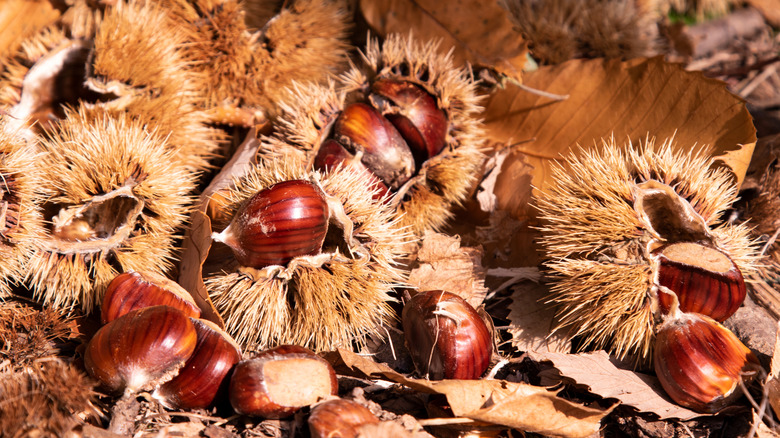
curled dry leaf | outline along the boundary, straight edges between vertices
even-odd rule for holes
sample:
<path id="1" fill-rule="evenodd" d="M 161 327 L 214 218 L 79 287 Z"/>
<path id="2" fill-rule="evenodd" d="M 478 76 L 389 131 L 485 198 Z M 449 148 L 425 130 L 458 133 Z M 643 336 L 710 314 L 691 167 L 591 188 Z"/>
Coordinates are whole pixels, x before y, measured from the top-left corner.
<path id="1" fill-rule="evenodd" d="M 443 2 L 435 0 L 360 0 L 361 11 L 370 27 L 383 37 L 391 33 L 407 34 L 411 31 L 421 40 L 442 40 L 440 47 L 446 50 L 452 48 L 456 64 L 470 63 L 474 65 L 489 67 L 519 82 L 527 57 L 527 44 L 518 31 L 514 29 L 507 12 L 496 2 L 485 2 L 478 0 L 462 0 L 454 2 Z"/>
<path id="2" fill-rule="evenodd" d="M 481 305 L 487 293 L 487 289 L 484 285 L 484 271 L 481 266 L 482 252 L 480 248 L 461 247 L 459 237 L 439 233 L 427 232 L 423 238 L 421 247 L 417 254 L 418 266 L 411 270 L 407 283 L 420 291 L 433 290 L 445 290 L 459 295 L 475 308 Z"/>
<path id="3" fill-rule="evenodd" d="M 410 379 L 386 366 L 347 350 L 340 349 L 326 356 L 338 373 L 365 377 L 386 379 L 401 384 L 417 391 L 445 395 L 454 415 L 509 427 L 553 437 L 578 438 L 589 437 L 599 431 L 601 419 L 612 410 L 587 407 L 558 397 L 556 393 L 541 387 L 501 380 L 449 380 L 433 381 L 418 379 Z"/>
<path id="4" fill-rule="evenodd" d="M 499 208 L 519 217 L 532 215 L 526 196 L 517 196 L 517 191 L 527 187 L 528 171 L 532 168 L 532 186 L 544 190 L 549 177 L 552 162 L 578 146 L 589 150 L 603 138 L 613 136 L 622 143 L 627 138 L 636 143 L 650 135 L 661 141 L 674 136 L 677 145 L 703 147 L 732 170 L 739 183 L 744 177 L 756 140 L 756 132 L 743 100 L 727 91 L 725 83 L 704 77 L 700 72 L 686 72 L 680 65 L 668 63 L 659 57 L 622 62 L 611 60 L 575 60 L 551 67 L 544 67 L 524 75 L 524 84 L 536 89 L 569 97 L 565 100 L 557 101 L 513 87 L 497 91 L 487 100 L 484 115 L 488 135 L 492 141 L 507 144 L 520 144 L 504 163 L 494 189 Z"/>
<path id="5" fill-rule="evenodd" d="M 512 336 L 512 344 L 517 351 L 542 353 L 546 352 L 565 353 L 571 351 L 571 340 L 562 332 L 552 332 L 556 324 L 554 308 L 544 303 L 550 292 L 546 286 L 537 282 L 525 281 L 511 287 L 512 293 L 512 302 L 509 306 L 509 315 L 510 325 L 508 331 Z"/>
<path id="6" fill-rule="evenodd" d="M 656 377 L 617 367 L 610 359 L 609 355 L 602 350 L 594 352 L 577 354 L 549 353 L 528 353 L 532 359 L 538 361 L 550 361 L 560 372 L 563 378 L 572 379 L 576 384 L 586 385 L 593 393 L 605 398 L 617 398 L 621 403 L 635 407 L 641 412 L 647 412 L 656 414 L 662 419 L 677 418 L 685 420 L 704 415 L 679 406 L 669 400 Z"/>

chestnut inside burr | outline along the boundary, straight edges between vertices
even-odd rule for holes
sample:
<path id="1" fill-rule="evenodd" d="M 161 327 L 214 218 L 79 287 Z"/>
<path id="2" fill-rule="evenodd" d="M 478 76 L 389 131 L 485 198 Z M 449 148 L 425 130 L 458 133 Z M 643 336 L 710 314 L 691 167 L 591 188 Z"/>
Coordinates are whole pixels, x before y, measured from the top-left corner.
<path id="1" fill-rule="evenodd" d="M 126 238 L 136 225 L 136 220 L 142 210 L 144 205 L 143 201 L 133 196 L 129 189 L 125 187 L 110 193 L 92 198 L 89 202 L 79 206 L 56 204 L 49 204 L 44 206 L 44 215 L 48 220 L 50 233 L 52 237 L 51 242 L 55 250 L 70 249 L 90 251 L 97 243 L 112 245 L 117 244 Z"/>

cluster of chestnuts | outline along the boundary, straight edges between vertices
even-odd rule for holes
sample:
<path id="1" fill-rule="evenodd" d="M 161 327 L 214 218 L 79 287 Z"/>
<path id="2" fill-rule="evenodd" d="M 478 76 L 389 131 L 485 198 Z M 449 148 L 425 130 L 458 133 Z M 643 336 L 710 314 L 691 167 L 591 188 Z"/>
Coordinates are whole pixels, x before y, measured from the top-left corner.
<path id="1" fill-rule="evenodd" d="M 240 414 L 274 419 L 288 417 L 301 409 L 338 395 L 338 383 L 334 369 L 328 362 L 307 348 L 293 345 L 284 345 L 260 352 L 243 361 L 241 350 L 229 336 L 211 322 L 199 318 L 200 312 L 187 292 L 174 282 L 156 275 L 136 272 L 119 274 L 111 283 L 101 307 L 101 320 L 104 324 L 86 346 L 84 361 L 86 370 L 110 393 L 135 395 L 146 390 L 164 406 L 171 409 L 194 409 L 220 406 L 228 400 L 235 411 Z M 378 420 L 364 408 L 352 402 L 340 401 L 319 407 L 312 412 L 312 427 L 318 430 L 331 427 L 345 427 L 327 419 L 332 410 L 352 412 L 361 422 Z M 348 416 L 342 421 L 351 422 Z M 325 431 L 320 436 L 330 436 Z"/>

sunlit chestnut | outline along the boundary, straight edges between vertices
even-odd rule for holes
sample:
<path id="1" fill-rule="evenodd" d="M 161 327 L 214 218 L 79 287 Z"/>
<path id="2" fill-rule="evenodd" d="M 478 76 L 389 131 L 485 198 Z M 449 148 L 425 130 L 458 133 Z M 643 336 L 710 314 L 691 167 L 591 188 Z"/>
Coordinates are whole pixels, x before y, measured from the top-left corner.
<path id="1" fill-rule="evenodd" d="M 190 319 L 179 310 L 172 307 L 160 305 L 132 311 L 110 322 L 99 329 L 86 347 L 84 361 L 85 369 L 106 388 L 112 392 L 148 390 L 174 377 L 195 350 L 197 339 L 196 329 Z"/>
<path id="2" fill-rule="evenodd" d="M 386 184 L 385 184 L 359 160 L 338 142 L 332 139 L 327 139 L 321 145 L 313 161 L 313 167 L 318 170 L 324 171 L 333 169 L 339 166 L 346 168 L 351 168 L 356 171 L 367 175 L 372 187 L 376 192 L 373 198 L 378 199 L 385 198 L 389 190 Z"/>
<path id="3" fill-rule="evenodd" d="M 440 153 L 445 146 L 448 127 L 447 115 L 439 107 L 435 98 L 420 86 L 411 82 L 386 78 L 382 78 L 372 83 L 372 100 L 376 102 L 384 116 L 396 127 L 411 149 L 417 161 L 421 162 Z"/>
<path id="4" fill-rule="evenodd" d="M 403 307 L 402 320 L 406 343 L 418 372 L 432 379 L 477 379 L 484 373 L 489 364 L 492 353 L 492 339 L 489 330 L 476 310 L 467 302 L 457 295 L 446 291 L 435 290 L 416 293 Z"/>
<path id="5" fill-rule="evenodd" d="M 758 372 L 760 365 L 755 355 L 730 331 L 711 318 L 700 314 L 676 312 L 676 316 L 670 317 L 660 326 L 656 336 L 653 360 L 655 371 L 665 391 L 676 403 L 696 411 L 709 413 L 716 412 L 742 395 L 739 385 L 740 381 L 749 382 Z"/>
<path id="6" fill-rule="evenodd" d="M 207 408 L 216 404 L 221 399 L 227 400 L 227 385 L 229 381 L 228 376 L 233 367 L 241 358 L 241 349 L 230 336 L 210 321 L 191 318 L 197 333 L 197 343 L 193 353 L 175 377 L 162 385 L 154 391 L 153 397 L 157 399 L 165 406 L 172 409 L 190 409 Z"/>
<path id="7" fill-rule="evenodd" d="M 396 128 L 372 106 L 364 103 L 354 103 L 347 106 L 341 113 L 334 123 L 332 134 L 332 138 L 348 148 L 355 155 L 361 154 L 361 161 L 388 186 L 393 190 L 397 189 L 413 175 L 415 170 L 415 163 L 411 150 Z"/>
<path id="8" fill-rule="evenodd" d="M 366 424 L 378 423 L 379 419 L 366 407 L 354 401 L 342 399 L 332 399 L 316 405 L 312 410 L 308 420 L 309 429 L 311 438 L 356 438 L 360 431 L 360 427 Z"/>
<path id="9" fill-rule="evenodd" d="M 320 253 L 328 229 L 329 211 L 325 196 L 321 189 L 311 182 L 302 180 L 292 180 L 279 183 L 260 191 L 248 199 L 236 213 L 227 228 L 220 233 L 214 233 L 212 237 L 216 241 L 224 243 L 231 248 L 238 262 L 243 266 L 261 268 L 272 265 L 282 265 L 299 256 L 314 255 Z"/>
<path id="10" fill-rule="evenodd" d="M 300 346 L 286 345 L 261 352 L 253 358 L 241 361 L 237 364 L 231 377 L 229 389 L 229 399 L 235 411 L 242 414 L 267 418 L 282 418 L 292 415 L 301 408 L 311 405 L 324 398 L 337 394 L 338 384 L 333 366 L 310 350 Z"/>
<path id="11" fill-rule="evenodd" d="M 165 305 L 177 308 L 187 316 L 196 318 L 200 317 L 200 310 L 189 293 L 177 283 L 161 275 L 148 272 L 131 272 L 120 273 L 109 284 L 104 296 L 101 307 L 101 320 L 103 324 L 107 323 L 133 310 L 158 305 Z"/>
<path id="12" fill-rule="evenodd" d="M 706 315 L 718 321 L 723 321 L 738 310 L 746 296 L 746 286 L 741 272 L 727 255 L 718 249 L 698 243 L 682 242 L 664 246 L 653 252 L 657 262 L 657 283 L 675 293 L 679 301 L 680 310 L 684 312 L 693 312 Z M 667 314 L 672 304 L 670 294 L 659 294 L 659 303 L 663 312 Z"/>

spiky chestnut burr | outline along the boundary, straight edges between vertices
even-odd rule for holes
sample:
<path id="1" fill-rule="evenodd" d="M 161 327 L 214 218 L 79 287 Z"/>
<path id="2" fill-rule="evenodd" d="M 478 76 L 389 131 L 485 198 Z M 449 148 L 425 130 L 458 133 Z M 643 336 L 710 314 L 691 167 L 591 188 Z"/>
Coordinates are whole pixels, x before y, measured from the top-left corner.
<path id="1" fill-rule="evenodd" d="M 345 2 L 331 1 L 299 0 L 287 3 L 263 23 L 252 22 L 254 29 L 244 21 L 255 18 L 247 16 L 245 8 L 253 5 L 233 0 L 213 1 L 200 0 L 189 2 L 171 2 L 169 13 L 186 36 L 187 44 L 183 47 L 191 59 L 210 61 L 193 63 L 189 68 L 198 74 L 198 89 L 202 99 L 201 107 L 208 113 L 212 122 L 220 124 L 253 124 L 252 118 L 265 113 L 274 114 L 284 88 L 297 81 L 323 81 L 332 74 L 338 73 L 346 64 L 348 48 L 347 40 L 349 18 Z"/>
<path id="2" fill-rule="evenodd" d="M 188 292 L 175 282 L 161 275 L 147 272 L 131 272 L 120 273 L 108 285 L 101 304 L 101 322 L 105 324 L 136 309 L 158 305 L 165 305 L 179 309 L 187 316 L 196 318 L 200 317 L 201 312 Z"/>
<path id="3" fill-rule="evenodd" d="M 421 44 L 410 38 L 390 34 L 381 47 L 372 40 L 366 50 L 363 66 L 353 68 L 339 77 L 338 81 L 325 86 L 299 85 L 293 88 L 281 107 L 279 130 L 273 137 L 264 139 L 265 146 L 261 153 L 270 158 L 299 154 L 312 163 L 323 160 L 317 157 L 330 138 L 349 148 L 333 130 L 341 113 L 356 103 L 372 106 L 397 128 L 417 150 L 417 164 L 411 178 L 396 190 L 394 200 L 401 223 L 417 234 L 442 227 L 451 216 L 450 208 L 464 200 L 484 159 L 481 149 L 484 142 L 479 120 L 475 81 L 466 70 L 454 66 L 451 57 L 438 54 L 435 44 Z M 372 132 L 383 123 L 364 122 L 360 130 Z M 360 150 L 348 150 L 352 155 L 360 155 Z M 384 180 L 384 185 L 393 186 L 393 181 Z M 292 151 L 287 147 L 289 143 L 295 147 Z M 407 98 L 416 95 L 421 99 Z M 443 114 L 447 121 L 440 120 Z"/>
<path id="4" fill-rule="evenodd" d="M 0 257 L 3 261 L 0 265 L 0 300 L 8 296 L 12 284 L 21 282 L 26 274 L 26 266 L 37 241 L 43 234 L 43 218 L 39 207 L 43 197 L 39 189 L 41 174 L 37 165 L 38 156 L 18 134 L 16 130 L 9 127 L 5 120 L 0 120 L 0 195 Z"/>
<path id="5" fill-rule="evenodd" d="M 335 371 L 330 363 L 310 350 L 296 345 L 283 345 L 259 353 L 250 359 L 244 360 L 237 364 L 230 379 L 229 392 L 230 401 L 235 411 L 241 414 L 277 419 L 290 416 L 304 407 L 311 405 L 324 398 L 336 395 L 338 391 L 338 383 Z"/>
<path id="6" fill-rule="evenodd" d="M 716 167 L 704 153 L 679 152 L 668 139 L 658 146 L 652 139 L 636 147 L 629 142 L 624 151 L 611 139 L 602 141 L 602 148 L 571 155 L 565 164 L 554 171 L 552 182 L 535 201 L 543 222 L 540 241 L 547 257 L 552 281 L 550 303 L 558 307 L 559 328 L 583 337 L 585 343 L 609 349 L 621 357 L 634 353 L 644 360 L 649 357 L 659 292 L 683 292 L 661 274 L 671 266 L 658 255 L 658 251 L 679 262 L 698 258 L 662 249 L 666 245 L 680 244 L 690 250 L 699 248 L 723 261 L 729 259 L 743 275 L 754 270 L 756 255 L 746 227 L 719 223 L 722 214 L 736 199 L 737 190 L 727 169 Z M 723 264 L 709 266 L 701 259 L 677 268 L 692 273 L 698 269 L 706 271 L 704 276 L 713 280 L 700 285 L 701 289 L 691 290 L 692 295 L 707 296 L 722 290 L 726 292 L 719 298 L 731 303 L 732 286 L 708 290 L 708 286 L 723 281 L 732 284 L 729 276 L 722 276 Z"/>
<path id="7" fill-rule="evenodd" d="M 685 313 L 673 310 L 658 327 L 653 357 L 654 369 L 665 391 L 676 403 L 699 412 L 714 413 L 741 397 L 743 393 L 739 388 L 740 381 L 748 383 L 757 376 L 761 367 L 756 357 L 733 333 L 711 318 L 695 313 Z"/>
<path id="8" fill-rule="evenodd" d="M 493 344 L 490 332 L 478 313 L 471 305 L 459 296 L 449 292 L 438 290 L 417 292 L 403 307 L 402 320 L 406 343 L 418 372 L 430 379 L 478 379 L 486 370 L 490 362 Z"/>
<path id="9" fill-rule="evenodd" d="M 173 378 L 196 349 L 197 332 L 191 320 L 177 309 L 167 306 L 161 305 L 135 310 L 101 327 L 88 344 L 85 351 L 84 364 L 87 372 L 113 393 L 131 392 L 151 389 Z"/>
<path id="10" fill-rule="evenodd" d="M 148 132 L 149 126 L 126 115 L 92 117 L 73 111 L 39 145 L 45 151 L 40 161 L 41 174 L 40 187 L 47 199 L 42 208 L 47 227 L 32 252 L 25 280 L 32 290 L 35 298 L 54 307 L 79 306 L 88 313 L 99 303 L 108 284 L 121 272 L 133 270 L 161 273 L 170 267 L 175 232 L 187 216 L 190 202 L 189 194 L 194 186 L 193 175 L 156 134 Z M 85 234 L 73 234 L 70 226 L 75 221 L 87 226 Z"/>
<path id="11" fill-rule="evenodd" d="M 297 256 L 285 264 L 256 268 L 242 266 L 228 253 L 229 261 L 220 261 L 220 243 L 214 243 L 204 266 L 204 280 L 216 308 L 224 319 L 226 329 L 245 350 L 257 350 L 283 344 L 301 345 L 319 351 L 361 342 L 368 333 L 379 333 L 379 326 L 390 319 L 392 312 L 388 304 L 391 299 L 389 292 L 403 278 L 396 262 L 406 254 L 407 233 L 399 228 L 389 207 L 374 198 L 365 175 L 354 171 L 342 170 L 322 174 L 304 170 L 304 166 L 292 156 L 282 162 L 262 162 L 237 182 L 227 197 L 230 201 L 226 208 L 231 217 L 251 197 L 260 191 L 285 181 L 306 181 L 319 189 L 328 203 L 329 227 L 322 249 L 318 254 Z M 221 231 L 228 225 L 216 223 L 214 231 Z"/>

